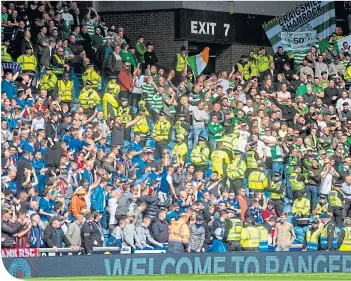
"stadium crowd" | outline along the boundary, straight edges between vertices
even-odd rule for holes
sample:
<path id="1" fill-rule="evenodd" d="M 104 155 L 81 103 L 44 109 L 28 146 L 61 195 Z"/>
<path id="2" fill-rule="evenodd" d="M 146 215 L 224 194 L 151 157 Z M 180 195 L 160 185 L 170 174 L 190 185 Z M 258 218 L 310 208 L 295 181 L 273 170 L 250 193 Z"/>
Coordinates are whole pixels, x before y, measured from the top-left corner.
<path id="1" fill-rule="evenodd" d="M 186 63 L 187 51 L 183 46 L 175 56 L 172 68 L 163 67 L 152 44 L 152 39 L 139 36 L 136 42 L 131 42 L 123 28 L 107 27 L 102 17 L 91 7 L 86 15 L 81 14 L 76 2 L 3 2 L 1 8 L 2 47 L 1 116 L 1 232 L 3 248 L 82 248 L 86 254 L 92 254 L 93 247 L 111 246 L 135 249 L 166 249 L 170 253 L 213 251 L 288 251 L 293 244 L 301 244 L 306 251 L 329 250 L 351 251 L 351 103 L 349 85 L 351 81 L 351 47 L 345 42 L 341 50 L 334 51 L 332 41 L 329 50 L 321 53 L 313 46 L 300 65 L 294 65 L 293 59 L 281 46 L 273 57 L 263 47 L 243 55 L 230 71 L 222 70 L 208 76 L 201 74 L 196 77 Z M 337 27 L 330 40 L 343 39 L 342 29 Z"/>

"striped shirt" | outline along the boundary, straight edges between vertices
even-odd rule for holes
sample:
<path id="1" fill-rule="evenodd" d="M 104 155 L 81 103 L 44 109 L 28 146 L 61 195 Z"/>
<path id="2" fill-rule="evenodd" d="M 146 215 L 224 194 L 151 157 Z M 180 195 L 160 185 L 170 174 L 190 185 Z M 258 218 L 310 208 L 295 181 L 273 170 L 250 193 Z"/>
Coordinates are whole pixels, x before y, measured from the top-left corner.
<path id="1" fill-rule="evenodd" d="M 91 36 L 95 34 L 95 27 L 99 26 L 98 25 L 95 21 L 96 20 L 92 19 L 89 21 L 83 20 L 82 23 L 82 25 L 86 25 L 88 29 L 88 34 Z"/>
<path id="2" fill-rule="evenodd" d="M 103 45 L 106 45 L 106 41 L 109 39 L 111 39 L 113 44 L 114 40 L 114 36 L 105 36 L 103 39 Z"/>
<path id="3" fill-rule="evenodd" d="M 149 102 L 152 109 L 156 111 L 156 110 L 161 111 L 163 108 L 163 99 L 162 95 L 158 93 L 158 94 L 153 95 L 152 99 Z"/>
<path id="4" fill-rule="evenodd" d="M 153 97 L 156 91 L 153 85 L 147 84 L 143 84 L 141 88 L 142 88 L 142 97 L 146 98 L 148 102 L 152 97 Z"/>

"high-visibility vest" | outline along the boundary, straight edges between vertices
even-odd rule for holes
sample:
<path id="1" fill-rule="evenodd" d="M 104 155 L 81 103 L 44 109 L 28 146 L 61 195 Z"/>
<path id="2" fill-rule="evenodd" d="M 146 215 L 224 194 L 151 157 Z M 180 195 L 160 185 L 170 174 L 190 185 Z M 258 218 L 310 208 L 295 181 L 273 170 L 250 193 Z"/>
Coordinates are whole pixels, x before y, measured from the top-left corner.
<path id="1" fill-rule="evenodd" d="M 117 116 L 118 101 L 117 103 L 117 101 L 111 93 L 107 92 L 106 91 L 103 97 L 102 102 L 102 103 L 104 119 L 107 120 L 108 120 L 109 117 L 108 116 L 110 115 L 112 119 Z"/>
<path id="2" fill-rule="evenodd" d="M 240 242 L 241 238 L 242 228 L 243 230 L 243 224 L 240 219 L 236 218 L 232 219 L 229 220 L 232 222 L 232 226 L 230 230 L 229 231 L 228 238 L 227 236 L 227 241 L 235 241 Z"/>
<path id="3" fill-rule="evenodd" d="M 265 188 L 266 188 L 266 184 L 268 184 L 268 181 L 264 173 L 260 171 L 254 171 L 252 172 L 251 172 L 248 178 L 248 187 L 250 192 L 264 192 Z"/>
<path id="4" fill-rule="evenodd" d="M 262 225 L 257 225 L 256 227 L 259 231 L 260 236 L 259 237 L 259 251 L 262 252 L 267 252 L 268 250 L 268 232 L 266 228 Z"/>
<path id="5" fill-rule="evenodd" d="M 238 70 L 241 72 L 245 80 L 248 80 L 249 79 L 251 75 L 250 74 L 250 63 L 246 63 L 244 66 L 239 62 L 238 61 L 237 66 Z"/>
<path id="6" fill-rule="evenodd" d="M 273 62 L 273 60 L 272 56 L 268 55 L 258 55 L 257 58 L 258 64 L 258 69 L 260 73 L 261 73 L 268 69 L 269 67 L 269 63 L 272 62 Z"/>
<path id="7" fill-rule="evenodd" d="M 208 165 L 209 154 L 210 153 L 209 148 L 205 145 L 199 146 L 201 145 L 197 145 L 192 151 L 190 158 L 192 163 L 196 166 Z"/>
<path id="8" fill-rule="evenodd" d="M 141 135 L 146 136 L 149 132 L 149 126 L 146 118 L 144 117 L 140 119 L 134 124 L 134 133 L 139 133 Z"/>
<path id="9" fill-rule="evenodd" d="M 175 131 L 176 135 L 184 135 L 185 138 L 188 134 L 188 131 L 183 127 L 181 125 L 186 123 L 184 122 L 179 120 L 175 123 L 174 128 L 175 126 Z"/>
<path id="10" fill-rule="evenodd" d="M 299 173 L 294 172 L 292 173 L 291 174 L 289 178 L 291 188 L 293 191 L 297 191 L 301 190 L 305 188 L 305 184 L 304 183 L 297 180 L 298 174 Z"/>
<path id="11" fill-rule="evenodd" d="M 279 200 L 284 199 L 284 193 L 282 192 L 277 193 L 272 191 L 271 192 L 271 198 L 275 200 Z M 280 181 L 278 182 L 272 182 L 271 189 L 275 189 L 276 190 L 280 189 L 280 188 L 282 184 L 282 182 Z"/>
<path id="12" fill-rule="evenodd" d="M 190 233 L 188 225 L 185 222 L 181 217 L 179 220 L 172 223 L 170 227 L 168 240 L 171 241 L 176 241 L 182 243 L 188 243 L 190 239 Z"/>
<path id="13" fill-rule="evenodd" d="M 331 207 L 337 207 L 341 208 L 343 207 L 343 203 L 340 198 L 339 199 L 338 192 L 335 190 L 331 190 L 329 193 L 329 203 Z"/>
<path id="14" fill-rule="evenodd" d="M 105 90 L 109 91 L 112 94 L 116 96 L 118 96 L 118 95 L 120 91 L 120 86 L 118 84 L 111 80 L 112 81 L 109 81 L 107 85 Z"/>
<path id="15" fill-rule="evenodd" d="M 184 70 L 186 63 L 186 57 L 184 57 L 179 53 L 177 53 L 177 59 L 176 72 L 180 72 Z"/>
<path id="16" fill-rule="evenodd" d="M 306 250 L 309 251 L 317 251 L 319 246 L 319 237 L 321 233 L 321 231 L 322 230 L 318 229 L 312 233 L 311 229 L 309 229 L 306 233 L 306 239 L 307 245 Z"/>
<path id="17" fill-rule="evenodd" d="M 124 107 L 120 106 L 119 106 L 117 110 L 117 116 L 120 116 L 122 124 L 126 124 L 130 122 L 132 120 L 132 116 L 130 114 L 131 107 L 129 106 Z"/>
<path id="18" fill-rule="evenodd" d="M 316 209 L 316 214 L 319 215 L 326 213 L 327 213 L 328 207 L 329 207 L 329 203 L 327 203 L 322 206 L 318 203 Z"/>
<path id="19" fill-rule="evenodd" d="M 244 161 L 239 158 L 241 157 L 236 157 L 238 158 L 234 158 L 230 164 L 228 166 L 226 171 L 228 178 L 232 180 L 239 179 L 243 179 L 245 174 L 246 169 L 246 165 Z"/>
<path id="20" fill-rule="evenodd" d="M 227 134 L 223 136 L 220 140 L 221 141 L 223 145 L 223 149 L 230 151 L 234 150 L 233 149 L 233 147 L 234 135 L 232 134 Z"/>
<path id="21" fill-rule="evenodd" d="M 163 120 L 165 121 L 158 120 L 155 125 L 154 130 L 153 136 L 156 137 L 158 137 L 159 141 L 168 141 L 169 139 L 169 131 L 171 127 L 171 125 L 169 121 L 167 120 Z"/>
<path id="22" fill-rule="evenodd" d="M 22 71 L 35 71 L 37 66 L 37 60 L 35 56 L 33 55 L 27 56 L 29 55 L 22 55 L 17 58 L 17 64 L 21 65 Z"/>
<path id="23" fill-rule="evenodd" d="M 258 167 L 258 165 L 257 161 L 255 157 L 255 151 L 251 150 L 247 152 L 246 157 L 246 165 L 248 169 L 253 169 Z"/>
<path id="24" fill-rule="evenodd" d="M 183 143 L 176 143 L 174 147 L 172 152 L 172 156 L 176 157 L 176 156 L 178 152 L 179 162 L 184 163 L 184 158 L 187 154 L 188 153 L 188 149 L 186 143 L 182 142 Z"/>
<path id="25" fill-rule="evenodd" d="M 69 80 L 65 82 L 64 80 L 58 80 L 58 94 L 60 97 L 61 101 L 72 101 L 73 92 L 74 82 Z"/>
<path id="26" fill-rule="evenodd" d="M 345 82 L 351 82 L 351 65 L 347 67 L 344 73 L 344 78 Z"/>
<path id="27" fill-rule="evenodd" d="M 323 226 L 322 232 L 321 230 L 320 241 L 320 247 L 323 249 L 327 249 L 328 247 L 328 227 L 330 222 Z M 332 248 L 337 249 L 337 238 L 335 228 L 334 229 L 332 244 Z"/>
<path id="28" fill-rule="evenodd" d="M 53 73 L 60 75 L 62 75 L 64 70 L 64 67 L 62 66 L 53 66 Z M 61 59 L 57 54 L 54 54 L 53 57 L 55 57 L 59 65 L 63 65 L 65 64 L 64 59 L 65 58 Z"/>
<path id="29" fill-rule="evenodd" d="M 296 199 L 294 202 L 292 209 L 293 213 L 301 213 L 303 215 L 308 215 L 310 210 L 310 204 L 308 199 L 304 198 L 303 198 L 300 200 Z"/>
<path id="30" fill-rule="evenodd" d="M 41 81 L 40 88 L 46 90 L 50 91 L 54 89 L 56 85 L 57 81 L 57 78 L 55 74 L 53 73 L 47 73 L 42 77 Z"/>
<path id="31" fill-rule="evenodd" d="M 12 62 L 12 58 L 10 54 L 7 51 L 8 47 L 5 45 L 1 45 L 1 62 L 4 63 L 8 63 Z"/>
<path id="32" fill-rule="evenodd" d="M 259 247 L 260 232 L 259 231 L 256 227 L 252 226 L 248 226 L 248 227 L 243 228 L 241 236 L 241 246 L 242 250 L 250 251 L 251 250 L 257 250 Z"/>
<path id="33" fill-rule="evenodd" d="M 257 60 L 255 59 L 252 60 L 248 63 L 250 63 L 251 71 L 251 76 L 253 76 L 258 77 L 259 73 L 258 69 Z"/>
<path id="34" fill-rule="evenodd" d="M 82 79 L 84 83 L 88 80 L 90 80 L 91 81 L 93 85 L 92 86 L 93 89 L 97 89 L 99 84 L 101 81 L 101 76 L 95 71 L 90 69 L 86 69 L 82 76 Z"/>
<path id="35" fill-rule="evenodd" d="M 349 226 L 344 228 L 345 233 L 343 241 L 341 245 L 340 246 L 339 251 L 344 251 L 351 252 L 351 226 Z"/>
<path id="36" fill-rule="evenodd" d="M 84 109 L 92 109 L 99 105 L 101 101 L 99 96 L 96 91 L 92 89 L 88 90 L 84 88 L 83 88 L 80 94 L 78 99 L 80 106 Z"/>

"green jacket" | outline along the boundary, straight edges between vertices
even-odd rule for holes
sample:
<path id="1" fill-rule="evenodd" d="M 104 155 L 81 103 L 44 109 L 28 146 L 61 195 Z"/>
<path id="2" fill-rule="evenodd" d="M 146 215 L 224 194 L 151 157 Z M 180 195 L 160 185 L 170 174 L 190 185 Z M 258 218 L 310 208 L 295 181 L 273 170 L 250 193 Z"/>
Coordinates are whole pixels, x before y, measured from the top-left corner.
<path id="1" fill-rule="evenodd" d="M 137 67 L 137 63 L 135 59 L 132 54 L 128 51 L 121 50 L 119 54 L 121 57 L 124 63 L 125 62 L 130 62 L 133 67 Z"/>
<path id="2" fill-rule="evenodd" d="M 212 122 L 208 124 L 209 138 L 209 140 L 220 140 L 222 137 L 222 132 L 224 131 L 224 127 L 220 124 L 219 123 L 213 124 L 212 123 Z"/>
<path id="3" fill-rule="evenodd" d="M 144 44 L 139 44 L 141 43 L 137 42 L 135 48 L 136 52 L 136 56 L 139 63 L 145 63 L 144 53 L 145 53 L 147 48 L 146 47 Z"/>

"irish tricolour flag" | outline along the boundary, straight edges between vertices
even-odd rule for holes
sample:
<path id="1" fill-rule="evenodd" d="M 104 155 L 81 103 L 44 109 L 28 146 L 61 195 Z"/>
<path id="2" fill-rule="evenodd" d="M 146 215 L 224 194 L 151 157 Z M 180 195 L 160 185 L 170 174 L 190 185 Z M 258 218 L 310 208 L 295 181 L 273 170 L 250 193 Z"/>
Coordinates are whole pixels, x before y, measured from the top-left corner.
<path id="1" fill-rule="evenodd" d="M 192 70 L 195 76 L 197 76 L 202 73 L 203 69 L 204 70 L 208 63 L 209 57 L 209 48 L 207 47 L 205 47 L 203 51 L 199 54 L 194 56 L 191 56 L 187 58 L 187 62 L 190 67 Z"/>

